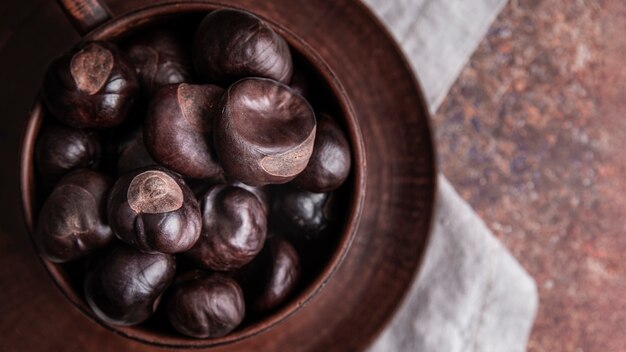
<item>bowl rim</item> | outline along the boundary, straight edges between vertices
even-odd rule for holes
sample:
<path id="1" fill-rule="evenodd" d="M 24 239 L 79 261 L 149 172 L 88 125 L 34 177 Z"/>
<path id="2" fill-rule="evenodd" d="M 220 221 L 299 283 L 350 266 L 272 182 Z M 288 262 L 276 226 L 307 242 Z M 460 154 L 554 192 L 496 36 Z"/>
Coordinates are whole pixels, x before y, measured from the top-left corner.
<path id="1" fill-rule="evenodd" d="M 352 168 L 353 178 L 349 211 L 341 233 L 341 239 L 329 261 L 313 281 L 287 304 L 260 321 L 220 338 L 208 339 L 195 339 L 176 335 L 163 337 L 156 333 L 136 327 L 127 327 L 111 325 L 97 317 L 90 309 L 82 297 L 71 286 L 67 277 L 60 266 L 38 255 L 48 274 L 67 300 L 84 315 L 110 331 L 133 340 L 159 347 L 178 348 L 202 348 L 219 346 L 234 343 L 268 331 L 283 323 L 303 307 L 325 287 L 347 255 L 357 232 L 366 192 L 366 163 L 365 148 L 357 117 L 343 86 L 333 71 L 314 49 L 301 38 L 270 18 L 253 13 L 268 23 L 313 67 L 331 89 L 341 111 L 343 124 L 352 148 Z M 218 9 L 227 8 L 251 12 L 245 8 L 214 2 L 192 0 L 179 3 L 164 3 L 151 5 L 134 10 L 112 19 L 83 36 L 78 42 L 93 40 L 107 40 L 116 41 L 124 38 L 129 33 L 133 33 L 150 24 L 162 23 L 185 14 L 209 12 Z M 37 136 L 43 123 L 44 107 L 39 94 L 30 113 L 26 129 L 22 139 L 20 158 L 20 184 L 22 208 L 27 229 L 32 240 L 36 213 L 34 209 L 37 190 L 35 176 L 34 154 Z"/>

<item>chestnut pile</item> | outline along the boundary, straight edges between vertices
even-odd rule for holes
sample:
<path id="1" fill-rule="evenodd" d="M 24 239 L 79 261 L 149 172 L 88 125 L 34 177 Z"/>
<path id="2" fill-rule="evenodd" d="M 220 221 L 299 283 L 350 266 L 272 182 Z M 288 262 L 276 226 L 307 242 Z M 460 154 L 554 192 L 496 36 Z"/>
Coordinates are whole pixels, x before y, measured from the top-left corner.
<path id="1" fill-rule="evenodd" d="M 248 12 L 232 10 L 219 10 L 210 13 L 198 24 L 190 51 L 176 33 L 157 28 L 122 45 L 95 41 L 82 43 L 50 64 L 44 80 L 42 96 L 49 115 L 37 142 L 35 160 L 41 187 L 49 192 L 40 210 L 34 238 L 43 258 L 56 263 L 83 262 L 81 280 L 85 299 L 95 315 L 109 324 L 126 326 L 144 323 L 160 311 L 175 331 L 193 338 L 223 337 L 240 325 L 246 316 L 261 316 L 282 306 L 302 283 L 304 257 L 317 255 L 304 253 L 317 247 L 320 236 L 328 236 L 333 196 L 349 175 L 351 159 L 347 138 L 331 115 L 314 109 L 307 99 L 315 93 L 294 66 L 289 45 L 263 21 Z"/>

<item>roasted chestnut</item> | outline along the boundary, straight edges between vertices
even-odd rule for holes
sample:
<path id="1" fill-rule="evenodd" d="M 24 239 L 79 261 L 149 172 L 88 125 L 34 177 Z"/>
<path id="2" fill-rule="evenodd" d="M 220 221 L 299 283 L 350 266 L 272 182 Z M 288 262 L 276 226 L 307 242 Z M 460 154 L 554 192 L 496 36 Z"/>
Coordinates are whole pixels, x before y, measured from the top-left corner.
<path id="1" fill-rule="evenodd" d="M 181 41 L 173 32 L 163 29 L 149 32 L 142 36 L 133 40 L 127 51 L 128 56 L 135 68 L 138 77 L 144 89 L 150 94 L 165 85 L 187 82 L 191 81 L 190 62 L 184 49 L 180 43 Z"/>
<path id="2" fill-rule="evenodd" d="M 119 125 L 127 119 L 139 90 L 139 85 L 135 72 L 131 65 L 115 45 L 107 42 L 85 42 L 67 54 L 55 60 L 48 69 L 44 78 L 42 95 L 47 107 L 54 117 L 67 125 L 78 128 L 107 128 Z"/>
<path id="3" fill-rule="evenodd" d="M 201 22 L 196 32 L 193 44 L 192 54 L 193 60 L 197 73 L 208 83 L 223 85 L 228 85 L 237 80 L 246 77 L 262 77 L 269 78 L 289 84 L 292 75 L 293 65 L 289 47 L 282 37 L 277 34 L 263 21 L 251 13 L 237 10 L 224 9 L 214 11 L 207 15 Z"/>
<path id="4" fill-rule="evenodd" d="M 306 167 L 312 152 L 315 139 L 316 123 L 315 114 L 307 101 L 291 88 L 277 81 L 261 78 L 245 78 L 229 87 L 222 99 L 222 107 L 214 122 L 214 141 L 218 157 L 228 178 L 232 180 L 237 180 L 253 186 L 286 183 L 293 179 Z"/>
<path id="5" fill-rule="evenodd" d="M 332 219 L 332 198 L 329 193 L 314 193 L 298 189 L 291 186 L 283 186 L 275 188 L 272 199 L 272 208 L 270 220 L 271 228 L 276 230 L 279 233 L 287 236 L 299 242 L 303 240 L 309 240 L 318 238 L 327 227 Z"/>
<path id="6" fill-rule="evenodd" d="M 159 304 L 161 296 L 173 279 L 176 271 L 176 262 L 174 256 L 160 253 L 148 254 L 123 244 L 119 244 L 99 258 L 92 269 L 88 271 L 84 283 L 85 298 L 94 313 L 101 319 L 110 324 L 126 326 L 139 324 L 148 319 L 156 310 Z"/>
<path id="7" fill-rule="evenodd" d="M 263 250 L 251 264 L 243 283 L 248 310 L 257 313 L 262 313 L 273 309 L 284 303 L 289 296 L 294 290 L 299 281 L 301 274 L 300 259 L 298 254 L 294 248 L 289 242 L 282 238 L 277 236 L 271 236 L 267 241 Z"/>
<path id="8" fill-rule="evenodd" d="M 171 290 L 167 307 L 167 314 L 171 325 L 180 333 L 195 338 L 214 338 L 224 336 L 236 328 L 243 320 L 245 313 L 245 305 L 242 291 L 236 281 L 223 275 L 215 273 L 211 274 L 199 271 L 193 271 L 185 274 L 176 281 Z"/>
<path id="9" fill-rule="evenodd" d="M 211 136 L 212 124 L 212 117 L 219 104 L 223 89 L 213 85 L 194 85 L 184 83 L 176 85 L 169 85 L 158 90 L 151 100 L 144 126 L 144 139 L 147 149 L 155 160 L 161 164 L 187 177 L 220 181 L 223 177 L 223 171 L 213 155 L 213 145 Z"/>
<path id="10" fill-rule="evenodd" d="M 328 192 L 337 189 L 345 180 L 350 172 L 351 162 L 350 148 L 347 140 L 343 132 L 335 120 L 326 114 L 319 114 L 318 119 L 315 143 L 311 157 L 307 166 L 294 180 L 295 184 L 302 188 L 312 192 Z"/>
<path id="11" fill-rule="evenodd" d="M 204 268 L 222 271 L 226 271 L 238 268 L 250 262 L 261 250 L 265 242 L 267 230 L 267 216 L 262 204 L 256 196 L 242 188 L 224 185 L 218 185 L 211 188 L 202 198 L 202 234 L 194 247 L 185 254 L 191 258 L 199 265 Z"/>
<path id="12" fill-rule="evenodd" d="M 104 175 L 90 170 L 77 170 L 65 176 L 55 187 L 40 211 L 37 229 L 35 233 L 35 241 L 42 255 L 52 262 L 66 262 L 80 258 L 110 243 L 113 238 L 113 233 L 107 224 L 105 206 L 110 183 Z"/>
<path id="13" fill-rule="evenodd" d="M 108 216 L 110 225 L 117 237 L 121 240 L 145 252 L 177 253 L 186 251 L 194 245 L 200 235 L 201 225 L 201 217 L 198 204 L 193 194 L 181 178 L 165 168 L 154 166 L 135 170 L 120 177 L 112 188 L 108 203 Z"/>
<path id="14" fill-rule="evenodd" d="M 82 129 L 76 129 L 56 124 L 50 124 L 45 126 L 38 139 L 35 152 L 35 159 L 39 175 L 45 184 L 52 185 L 64 175 L 73 170 L 84 168 L 91 168 L 97 166 L 101 155 L 101 146 L 98 134 L 94 131 Z"/>
<path id="15" fill-rule="evenodd" d="M 118 175 L 122 175 L 133 170 L 157 164 L 152 158 L 145 145 L 143 135 L 143 128 L 138 128 L 132 132 L 129 136 L 118 145 L 117 172 Z"/>

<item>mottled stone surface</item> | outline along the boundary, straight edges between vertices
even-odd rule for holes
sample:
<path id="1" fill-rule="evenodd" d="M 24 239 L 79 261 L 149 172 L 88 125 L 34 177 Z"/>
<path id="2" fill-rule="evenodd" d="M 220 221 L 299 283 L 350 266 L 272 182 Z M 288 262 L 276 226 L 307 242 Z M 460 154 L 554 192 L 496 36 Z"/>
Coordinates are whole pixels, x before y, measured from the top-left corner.
<path id="1" fill-rule="evenodd" d="M 536 1 L 512 0 L 500 15 L 462 73 L 434 119 L 439 157 L 444 174 L 537 281 L 540 294 L 540 308 L 529 342 L 528 351 L 626 351 L 626 180 L 626 4 L 621 0 Z"/>

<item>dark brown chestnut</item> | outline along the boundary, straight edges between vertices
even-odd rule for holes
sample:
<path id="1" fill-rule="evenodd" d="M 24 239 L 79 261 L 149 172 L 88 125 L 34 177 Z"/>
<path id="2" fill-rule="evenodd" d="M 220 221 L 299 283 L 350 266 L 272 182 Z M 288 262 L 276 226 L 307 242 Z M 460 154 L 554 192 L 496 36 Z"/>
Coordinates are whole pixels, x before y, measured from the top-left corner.
<path id="1" fill-rule="evenodd" d="M 232 180 L 237 180 L 253 186 L 286 183 L 293 179 L 306 167 L 314 146 L 316 126 L 315 114 L 307 101 L 291 88 L 277 81 L 261 78 L 245 78 L 229 87 L 222 99 L 222 108 L 214 122 L 214 141 L 219 160 L 228 178 Z"/>
<path id="2" fill-rule="evenodd" d="M 129 136 L 118 145 L 117 172 L 118 175 L 122 175 L 130 171 L 148 166 L 157 165 L 157 163 L 153 160 L 144 143 L 143 132 L 143 128 L 138 128 L 132 132 Z"/>
<path id="3" fill-rule="evenodd" d="M 261 203 L 267 215 L 269 213 L 269 208 L 270 204 L 269 195 L 267 187 L 259 187 L 251 186 L 239 181 L 235 181 L 230 185 L 242 188 L 248 191 L 256 196 Z"/>
<path id="4" fill-rule="evenodd" d="M 119 178 L 112 188 L 108 203 L 108 216 L 110 225 L 117 237 L 126 243 L 146 252 L 178 253 L 186 251 L 192 247 L 200 236 L 201 224 L 201 217 L 198 203 L 190 189 L 186 185 L 183 179 L 166 169 L 154 166 L 135 170 Z"/>
<path id="5" fill-rule="evenodd" d="M 106 220 L 106 200 L 110 184 L 107 178 L 101 174 L 90 170 L 77 170 L 65 176 L 55 187 L 41 209 L 35 234 L 35 241 L 42 255 L 49 260 L 55 262 L 66 262 L 80 258 L 110 243 L 113 238 L 113 234 Z"/>
<path id="6" fill-rule="evenodd" d="M 319 193 L 332 191 L 338 188 L 345 180 L 350 172 L 351 164 L 350 146 L 343 132 L 340 127 L 334 119 L 328 115 L 323 113 L 318 115 L 317 129 L 315 143 L 311 157 L 307 166 L 302 173 L 294 179 L 294 183 L 298 186 L 306 190 Z"/>
<path id="7" fill-rule="evenodd" d="M 290 186 L 283 186 L 281 187 L 276 187 L 272 196 L 272 209 L 270 219 L 270 227 L 279 233 L 287 236 L 297 241 L 316 239 L 328 226 L 332 218 L 332 196 L 328 193 L 314 193 L 306 191 Z"/>
<path id="8" fill-rule="evenodd" d="M 246 77 L 262 77 L 269 78 L 289 84 L 292 75 L 293 65 L 289 47 L 283 38 L 273 31 L 269 25 L 251 13 L 237 10 L 224 9 L 214 11 L 207 15 L 201 22 L 196 32 L 193 44 L 192 55 L 196 71 L 206 82 L 223 85 L 227 85 L 239 79 Z"/>
<path id="9" fill-rule="evenodd" d="M 276 236 L 271 236 L 267 241 L 263 250 L 251 264 L 243 284 L 248 310 L 257 313 L 262 313 L 276 308 L 287 300 L 298 284 L 301 274 L 300 258 L 293 246 L 283 238 Z"/>
<path id="10" fill-rule="evenodd" d="M 145 253 L 123 244 L 119 244 L 99 258 L 92 269 L 88 271 L 84 283 L 85 298 L 93 312 L 101 319 L 109 324 L 125 326 L 134 325 L 144 322 L 155 312 L 160 302 L 161 296 L 173 279 L 176 271 L 176 262 L 174 256 L 160 253 L 152 254 Z"/>
<path id="11" fill-rule="evenodd" d="M 223 89 L 213 85 L 194 85 L 183 83 L 176 85 L 168 85 L 158 90 L 151 100 L 144 126 L 144 139 L 147 149 L 156 161 L 174 171 L 188 177 L 218 181 L 223 179 L 223 171 L 213 155 L 211 134 L 212 126 L 212 116 L 219 106 L 219 101 L 223 93 Z"/>
<path id="12" fill-rule="evenodd" d="M 202 234 L 194 247 L 186 253 L 191 259 L 204 268 L 222 271 L 226 271 L 238 268 L 250 262 L 261 250 L 265 242 L 267 231 L 267 216 L 262 204 L 256 196 L 242 188 L 224 185 L 218 185 L 209 189 L 202 199 Z"/>
<path id="13" fill-rule="evenodd" d="M 176 280 L 170 292 L 167 310 L 167 314 L 171 325 L 180 333 L 195 338 L 214 338 L 224 336 L 236 328 L 243 320 L 245 313 L 245 304 L 243 294 L 241 289 L 235 280 L 217 273 L 211 274 L 199 271 L 195 271 L 184 274 Z"/>
<path id="14" fill-rule="evenodd" d="M 151 31 L 133 40 L 126 52 L 135 69 L 141 84 L 147 93 L 151 94 L 159 88 L 165 85 L 187 82 L 190 82 L 191 78 L 190 61 L 177 35 L 171 31 L 164 29 L 160 29 Z"/>
<path id="15" fill-rule="evenodd" d="M 80 129 L 76 129 L 56 124 L 48 124 L 43 130 L 38 139 L 35 154 L 35 159 L 39 175 L 45 183 L 51 185 L 55 183 L 64 175 L 73 170 L 85 168 L 97 167 L 101 154 L 101 145 L 99 136 L 95 131 Z"/>
<path id="16" fill-rule="evenodd" d="M 57 59 L 51 64 L 46 73 L 43 84 L 43 98 L 51 114 L 62 122 L 70 126 L 80 128 L 107 128 L 119 125 L 127 119 L 139 90 L 139 83 L 133 68 L 124 55 L 116 46 L 107 42 L 87 42 L 80 45 L 73 50 Z"/>

